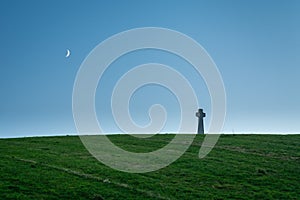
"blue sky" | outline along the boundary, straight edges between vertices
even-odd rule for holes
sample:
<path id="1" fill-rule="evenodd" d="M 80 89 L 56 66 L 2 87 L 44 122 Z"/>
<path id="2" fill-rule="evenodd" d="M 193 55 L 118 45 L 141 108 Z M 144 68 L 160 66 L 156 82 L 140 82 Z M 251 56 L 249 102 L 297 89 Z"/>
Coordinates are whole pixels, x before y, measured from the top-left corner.
<path id="1" fill-rule="evenodd" d="M 72 90 L 77 71 L 85 58 L 96 45 L 110 36 L 129 29 L 141 27 L 162 27 L 179 31 L 193 38 L 205 48 L 217 65 L 223 78 L 227 95 L 227 115 L 223 132 L 300 132 L 300 103 L 300 1 L 294 1 L 173 1 L 29 1 L 0 1 L 0 8 L 0 132 L 0 137 L 60 134 L 74 133 L 76 131 L 72 116 Z M 110 111 L 106 106 L 111 88 L 122 71 L 118 70 L 121 65 L 129 69 L 133 65 L 151 62 L 165 63 L 185 74 L 195 88 L 202 107 L 206 110 L 208 117 L 205 122 L 207 127 L 210 111 L 210 98 L 201 77 L 196 77 L 184 61 L 163 52 L 149 50 L 138 52 L 119 59 L 103 77 L 107 87 L 97 89 L 97 113 L 109 133 L 116 130 L 112 121 Z M 154 91 L 161 95 L 159 99 L 173 115 L 167 122 L 165 131 L 171 131 L 178 126 L 178 107 L 174 98 L 168 91 L 156 86 L 149 86 L 136 93 L 131 109 L 133 118 L 142 125 L 146 123 L 148 119 L 145 112 L 152 103 L 157 103 L 158 98 L 151 98 Z M 71 57 L 65 58 L 66 48 L 71 50 Z M 196 120 L 193 115 L 190 120 Z"/>

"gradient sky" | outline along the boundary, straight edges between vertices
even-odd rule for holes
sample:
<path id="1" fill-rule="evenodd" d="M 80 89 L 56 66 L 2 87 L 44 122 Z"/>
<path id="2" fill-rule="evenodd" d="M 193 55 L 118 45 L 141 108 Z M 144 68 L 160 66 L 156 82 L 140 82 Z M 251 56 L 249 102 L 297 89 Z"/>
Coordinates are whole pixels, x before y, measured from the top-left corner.
<path id="1" fill-rule="evenodd" d="M 223 132 L 300 132 L 300 1 L 240 1 L 236 0 L 212 1 L 77 1 L 13 1 L 0 1 L 0 137 L 8 137 L 76 133 L 72 115 L 72 90 L 77 71 L 85 58 L 96 45 L 110 36 L 129 29 L 141 27 L 162 27 L 179 31 L 193 38 L 205 48 L 217 65 L 223 78 L 227 95 L 227 114 Z M 208 127 L 210 111 L 210 98 L 201 77 L 197 77 L 186 63 L 173 55 L 153 50 L 146 50 L 127 55 L 117 60 L 103 78 L 106 87 L 97 89 L 97 113 L 106 128 L 107 133 L 117 131 L 112 121 L 108 105 L 110 92 L 117 78 L 129 69 L 139 64 L 150 62 L 164 63 L 177 69 L 190 80 L 196 91 L 199 99 L 208 116 L 205 122 Z M 173 116 L 168 119 L 165 131 L 171 131 L 178 126 L 178 105 L 173 95 L 163 88 L 155 86 L 148 86 L 136 92 L 131 109 L 133 118 L 141 125 L 145 125 L 148 119 L 146 112 L 151 103 L 162 103 Z M 66 48 L 71 50 L 71 57 L 65 58 Z M 154 90 L 160 96 L 159 100 L 153 97 Z M 196 120 L 193 114 L 190 120 Z M 120 66 L 125 66 L 120 71 Z"/>

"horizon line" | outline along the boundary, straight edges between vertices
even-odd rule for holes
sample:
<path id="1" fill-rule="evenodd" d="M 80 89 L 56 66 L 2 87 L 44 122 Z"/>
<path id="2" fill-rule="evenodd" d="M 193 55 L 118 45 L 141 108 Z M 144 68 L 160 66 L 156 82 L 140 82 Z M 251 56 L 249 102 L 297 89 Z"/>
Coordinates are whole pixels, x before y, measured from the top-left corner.
<path id="1" fill-rule="evenodd" d="M 257 135 L 296 135 L 300 134 L 300 132 L 261 132 L 249 131 L 245 131 L 243 132 L 227 132 L 217 133 L 218 134 L 223 135 L 252 135 L 250 134 Z M 84 136 L 83 134 L 73 133 L 63 133 L 61 134 L 38 134 L 20 135 L 4 136 L 0 136 L 0 139 L 26 138 L 35 137 L 48 137 L 67 136 Z M 106 132 L 108 133 L 89 134 L 85 134 L 88 135 L 135 135 L 148 134 L 152 134 L 150 133 L 131 133 L 131 134 L 119 132 Z M 160 134 L 193 134 L 198 135 L 197 133 L 184 133 L 166 132 L 160 132 L 153 135 Z M 214 134 L 216 133 L 207 133 L 207 132 L 203 134 L 199 134 L 199 135 Z"/>

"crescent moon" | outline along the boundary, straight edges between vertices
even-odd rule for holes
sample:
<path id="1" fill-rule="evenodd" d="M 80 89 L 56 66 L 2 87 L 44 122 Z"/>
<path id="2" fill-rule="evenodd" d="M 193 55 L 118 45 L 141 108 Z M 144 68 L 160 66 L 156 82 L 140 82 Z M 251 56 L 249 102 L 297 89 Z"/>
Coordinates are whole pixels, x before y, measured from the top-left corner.
<path id="1" fill-rule="evenodd" d="M 71 53 L 69 49 L 67 49 L 66 56 L 64 57 L 68 58 L 69 57 Z"/>

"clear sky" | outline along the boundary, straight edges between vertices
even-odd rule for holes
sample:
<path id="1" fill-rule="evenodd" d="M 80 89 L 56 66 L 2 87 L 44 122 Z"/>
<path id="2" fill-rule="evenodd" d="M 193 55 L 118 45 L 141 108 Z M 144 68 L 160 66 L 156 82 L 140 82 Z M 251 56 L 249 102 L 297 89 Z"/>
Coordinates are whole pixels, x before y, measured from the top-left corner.
<path id="1" fill-rule="evenodd" d="M 72 115 L 72 90 L 77 71 L 85 58 L 94 47 L 102 41 L 115 34 L 129 29 L 141 27 L 162 27 L 179 31 L 193 38 L 205 48 L 217 65 L 223 78 L 227 95 L 227 114 L 223 132 L 300 132 L 300 1 L 278 1 L 274 0 L 258 1 L 219 0 L 215 1 L 176 1 L 172 0 L 156 1 L 36 1 L 29 0 L 23 1 L 0 1 L 0 137 L 61 134 L 73 133 L 76 131 Z M 150 62 L 164 63 L 177 69 L 187 77 L 195 88 L 202 107 L 207 111 L 206 127 L 209 123 L 210 107 L 210 98 L 203 81 L 190 70 L 186 63 L 175 56 L 153 50 L 147 50 L 127 55 L 117 60 L 103 78 L 107 87 L 97 89 L 97 114 L 104 124 L 107 132 L 115 132 L 108 104 L 108 98 L 115 81 L 127 70 L 139 64 Z M 142 125 L 148 122 L 146 111 L 151 103 L 162 103 L 173 115 L 168 120 L 164 131 L 171 131 L 178 126 L 178 105 L 173 96 L 163 88 L 151 85 L 135 93 L 131 108 L 133 118 Z M 66 49 L 71 49 L 71 56 L 65 59 Z M 159 100 L 152 94 L 159 94 Z M 191 120 L 196 120 L 195 116 L 191 116 Z M 125 67 L 119 70 L 121 65 Z"/>

